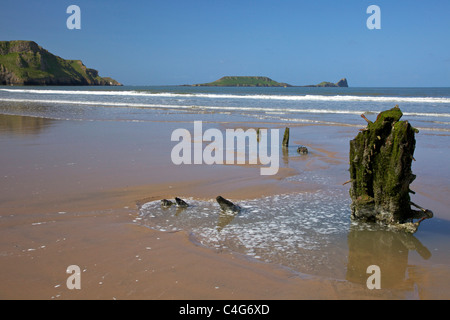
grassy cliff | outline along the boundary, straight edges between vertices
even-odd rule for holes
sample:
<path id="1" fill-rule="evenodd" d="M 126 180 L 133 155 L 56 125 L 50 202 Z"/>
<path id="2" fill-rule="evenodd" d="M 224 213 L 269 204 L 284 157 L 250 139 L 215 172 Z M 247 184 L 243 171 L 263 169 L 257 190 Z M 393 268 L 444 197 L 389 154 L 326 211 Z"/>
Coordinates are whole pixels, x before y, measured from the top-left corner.
<path id="1" fill-rule="evenodd" d="M 122 85 L 113 79 L 100 77 L 97 70 L 88 68 L 79 60 L 66 60 L 51 53 L 41 47 L 36 43 L 32 41 L 0 41 L 0 85 Z"/>

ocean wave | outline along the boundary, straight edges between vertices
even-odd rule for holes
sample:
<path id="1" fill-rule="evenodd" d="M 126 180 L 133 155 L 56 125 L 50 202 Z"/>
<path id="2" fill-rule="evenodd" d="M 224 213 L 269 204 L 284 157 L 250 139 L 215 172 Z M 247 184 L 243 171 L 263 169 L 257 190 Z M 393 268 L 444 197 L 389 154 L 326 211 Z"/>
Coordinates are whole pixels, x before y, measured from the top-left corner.
<path id="1" fill-rule="evenodd" d="M 390 97 L 386 96 L 369 96 L 347 95 L 278 95 L 274 94 L 270 95 L 266 94 L 227 94 L 205 93 L 183 93 L 161 92 L 156 93 L 144 91 L 127 91 L 115 90 L 111 91 L 101 90 L 62 90 L 40 89 L 14 89 L 2 88 L 0 91 L 15 93 L 46 94 L 59 95 L 80 95 L 103 96 L 124 96 L 149 97 L 187 98 L 185 97 L 212 99 L 243 99 L 266 100 L 299 101 L 327 101 L 350 102 L 383 102 L 406 103 L 417 103 L 450 104 L 450 98 L 446 97 L 404 97 L 394 96 Z"/>
<path id="2" fill-rule="evenodd" d="M 92 106 L 115 107 L 153 108 L 158 109 L 178 109 L 201 110 L 235 111 L 239 111 L 272 113 L 288 113 L 292 114 L 296 113 L 313 114 L 337 114 L 350 115 L 373 114 L 378 114 L 378 111 L 356 110 L 317 109 L 282 108 L 252 107 L 245 107 L 239 106 L 235 107 L 231 106 L 216 106 L 194 105 L 179 105 L 157 104 L 140 103 L 118 102 L 94 101 L 68 100 L 30 99 L 0 98 L 0 101 L 8 102 L 29 103 L 56 104 L 68 104 Z M 424 117 L 431 117 L 446 118 L 450 117 L 450 113 L 437 113 L 403 112 L 403 115 L 407 116 Z"/>

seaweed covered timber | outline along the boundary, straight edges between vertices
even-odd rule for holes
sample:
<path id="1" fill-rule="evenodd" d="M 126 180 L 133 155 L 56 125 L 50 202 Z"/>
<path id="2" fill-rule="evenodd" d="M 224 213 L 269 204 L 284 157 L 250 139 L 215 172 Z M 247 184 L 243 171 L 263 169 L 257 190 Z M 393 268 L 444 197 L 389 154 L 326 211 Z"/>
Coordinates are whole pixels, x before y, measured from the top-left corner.
<path id="1" fill-rule="evenodd" d="M 399 121 L 403 114 L 398 106 L 380 113 L 375 122 L 371 122 L 363 114 L 362 116 L 368 123 L 367 127 L 361 130 L 355 138 L 350 141 L 350 175 L 351 181 L 350 195 L 352 200 L 351 209 L 351 218 L 357 220 L 372 221 L 387 225 L 395 229 L 412 233 L 416 232 L 421 222 L 425 219 L 433 217 L 433 213 L 411 202 L 409 193 L 413 193 L 409 186 L 416 177 L 411 170 L 416 141 L 415 134 L 419 132 L 406 121 Z M 411 205 L 419 209 L 419 210 L 412 209 Z M 413 219 L 419 219 L 415 223 Z"/>

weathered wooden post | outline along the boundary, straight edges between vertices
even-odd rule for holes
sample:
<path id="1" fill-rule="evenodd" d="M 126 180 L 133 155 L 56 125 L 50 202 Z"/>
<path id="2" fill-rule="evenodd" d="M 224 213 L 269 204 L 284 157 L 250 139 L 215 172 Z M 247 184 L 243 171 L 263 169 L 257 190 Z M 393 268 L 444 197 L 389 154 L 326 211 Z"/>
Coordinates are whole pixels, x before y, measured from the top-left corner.
<path id="1" fill-rule="evenodd" d="M 351 219 L 379 222 L 414 234 L 422 220 L 433 217 L 432 211 L 423 208 L 419 211 L 411 209 L 410 192 L 409 185 L 414 181 L 415 177 L 411 170 L 411 166 L 415 145 L 415 133 L 419 132 L 406 121 L 399 121 L 403 114 L 397 105 L 391 109 L 380 113 L 374 123 L 364 117 L 368 123 L 367 128 L 363 129 L 350 143 L 350 174 L 351 182 L 350 195 L 352 200 L 351 209 Z M 412 219 L 421 219 L 415 224 Z"/>
<path id="2" fill-rule="evenodd" d="M 288 126 L 285 130 L 283 138 L 282 145 L 284 147 L 288 147 L 289 145 L 289 130 Z"/>

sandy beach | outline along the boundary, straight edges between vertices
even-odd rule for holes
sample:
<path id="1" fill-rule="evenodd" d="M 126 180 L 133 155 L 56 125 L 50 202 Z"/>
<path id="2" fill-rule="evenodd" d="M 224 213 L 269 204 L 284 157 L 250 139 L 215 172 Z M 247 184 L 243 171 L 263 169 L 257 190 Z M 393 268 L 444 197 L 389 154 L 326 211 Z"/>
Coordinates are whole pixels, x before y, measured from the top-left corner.
<path id="1" fill-rule="evenodd" d="M 271 305 L 270 317 L 280 319 L 300 315 L 299 300 L 450 300 L 450 42 L 448 41 L 450 1 L 282 1 L 95 1 L 79 0 L 74 3 L 55 1 L 2 1 L 0 15 L 0 300 L 150 300 L 151 315 L 182 316 L 244 315 L 237 310 L 225 315 L 223 305 Z"/>
<path id="2" fill-rule="evenodd" d="M 260 176 L 258 166 L 232 165 L 211 166 L 205 165 L 175 166 L 170 160 L 170 151 L 174 144 L 170 139 L 171 131 L 181 127 L 190 128 L 192 123 L 172 122 L 82 121 L 58 120 L 2 115 L 0 123 L 0 220 L 0 299 L 268 299 L 446 299 L 450 298 L 448 243 L 437 249 L 426 245 L 439 241 L 441 235 L 436 231 L 436 224 L 447 225 L 450 217 L 445 209 L 450 203 L 447 197 L 449 185 L 441 180 L 436 188 L 437 173 L 422 163 L 434 158 L 426 147 L 426 134 L 418 139 L 417 165 L 413 170 L 419 177 L 415 183 L 417 198 L 423 206 L 433 207 L 438 222 L 425 221 L 418 233 L 419 244 L 396 239 L 390 241 L 403 243 L 407 247 L 406 254 L 387 264 L 393 269 L 384 271 L 387 286 L 381 290 L 369 290 L 365 282 L 368 277 L 348 276 L 347 280 L 303 274 L 273 263 L 266 263 L 239 253 L 205 247 L 194 241 L 190 232 L 159 232 L 139 223 L 139 206 L 149 201 L 178 197 L 209 200 L 221 195 L 235 201 L 289 193 L 314 192 L 315 185 L 305 182 L 292 182 L 286 179 L 303 171 L 330 173 L 336 186 L 348 181 L 348 140 L 358 132 L 356 127 L 308 126 L 297 125 L 291 131 L 292 143 L 307 145 L 312 152 L 308 160 L 297 155 L 286 155 L 277 176 Z M 81 290 L 68 290 L 66 268 L 76 264 L 81 270 Z M 361 260 L 367 247 L 362 245 L 342 254 L 342 258 L 351 261 Z M 240 124 L 210 123 L 219 129 L 236 127 Z M 437 262 L 422 263 L 431 253 Z M 280 124 L 270 126 L 282 129 Z M 408 257 L 408 248 L 413 253 Z"/>

